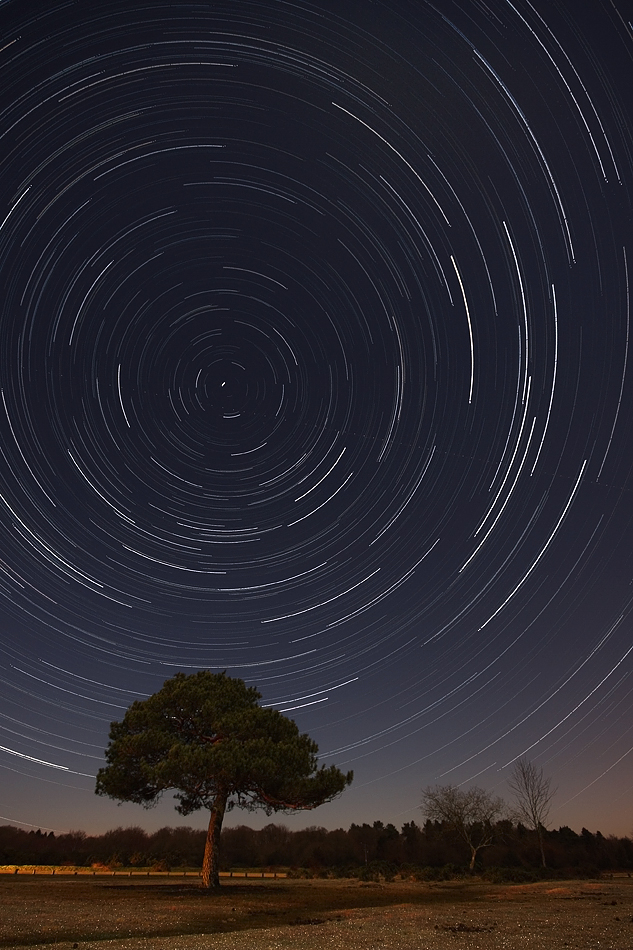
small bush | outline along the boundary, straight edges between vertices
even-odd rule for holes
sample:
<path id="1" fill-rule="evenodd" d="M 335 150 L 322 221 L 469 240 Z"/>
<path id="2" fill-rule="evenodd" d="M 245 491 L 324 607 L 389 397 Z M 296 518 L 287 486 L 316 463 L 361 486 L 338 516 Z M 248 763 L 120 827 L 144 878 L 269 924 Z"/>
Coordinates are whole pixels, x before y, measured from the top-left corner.
<path id="1" fill-rule="evenodd" d="M 463 867 L 452 864 L 448 864 L 440 867 L 428 867 L 418 868 L 414 873 L 415 879 L 419 881 L 430 882 L 436 882 L 463 879 L 469 872 Z"/>
<path id="2" fill-rule="evenodd" d="M 386 882 L 393 882 L 398 869 L 387 862 L 381 861 L 373 861 L 357 868 L 355 876 L 360 880 L 366 882 L 379 882 L 383 880 Z"/>

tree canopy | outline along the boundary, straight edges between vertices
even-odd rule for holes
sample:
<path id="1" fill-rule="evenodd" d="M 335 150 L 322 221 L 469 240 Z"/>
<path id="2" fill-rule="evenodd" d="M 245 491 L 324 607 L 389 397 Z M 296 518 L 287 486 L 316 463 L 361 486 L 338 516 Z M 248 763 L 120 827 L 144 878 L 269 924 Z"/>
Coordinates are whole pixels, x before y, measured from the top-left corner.
<path id="1" fill-rule="evenodd" d="M 98 771 L 95 793 L 152 807 L 168 789 L 175 792 L 176 808 L 183 816 L 204 807 L 211 812 L 203 867 L 203 885 L 219 886 L 219 841 L 224 813 L 236 806 L 250 810 L 262 809 L 268 814 L 314 808 L 338 796 L 353 780 L 353 772 L 344 774 L 334 766 L 318 766 L 318 745 L 306 734 L 300 734 L 296 723 L 276 710 L 260 706 L 261 693 L 241 680 L 203 670 L 191 675 L 179 673 L 164 683 L 162 689 L 145 700 L 132 703 L 121 722 L 113 722 L 105 755 L 107 765 Z"/>

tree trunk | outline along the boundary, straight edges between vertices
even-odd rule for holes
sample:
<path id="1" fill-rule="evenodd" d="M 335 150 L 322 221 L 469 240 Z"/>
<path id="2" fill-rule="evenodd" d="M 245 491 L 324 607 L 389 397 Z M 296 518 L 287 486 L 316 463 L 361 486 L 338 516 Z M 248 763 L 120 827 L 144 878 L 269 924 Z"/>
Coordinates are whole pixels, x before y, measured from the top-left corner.
<path id="1" fill-rule="evenodd" d="M 470 845 L 471 853 L 471 859 L 469 869 L 472 873 L 474 871 L 475 863 L 477 855 L 477 849 Z"/>
<path id="2" fill-rule="evenodd" d="M 220 886 L 219 873 L 219 859 L 221 830 L 226 807 L 227 794 L 218 794 L 211 810 L 205 846 L 202 870 L 202 883 L 205 888 L 215 888 Z"/>
<path id="3" fill-rule="evenodd" d="M 546 860 L 544 850 L 543 836 L 542 829 L 541 825 L 539 823 L 538 828 L 538 836 L 539 842 L 542 861 L 542 867 L 546 868 Z"/>

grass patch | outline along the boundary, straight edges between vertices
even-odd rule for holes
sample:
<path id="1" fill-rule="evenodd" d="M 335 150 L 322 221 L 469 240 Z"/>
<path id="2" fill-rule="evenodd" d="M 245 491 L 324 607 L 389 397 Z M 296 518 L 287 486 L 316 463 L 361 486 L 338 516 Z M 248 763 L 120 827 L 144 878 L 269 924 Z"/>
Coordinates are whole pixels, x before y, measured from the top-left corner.
<path id="1" fill-rule="evenodd" d="M 455 884 L 429 885 L 396 883 L 370 887 L 364 882 L 345 880 L 276 880 L 225 879 L 219 892 L 207 892 L 197 884 L 165 878 L 109 878 L 6 875 L 0 882 L 0 905 L 3 909 L 0 925 L 0 947 L 21 947 L 38 943 L 75 942 L 133 937 L 151 937 L 226 932 L 277 926 L 295 926 L 309 922 L 315 924 L 331 919 L 346 910 L 406 903 L 433 905 L 477 900 L 476 889 Z"/>

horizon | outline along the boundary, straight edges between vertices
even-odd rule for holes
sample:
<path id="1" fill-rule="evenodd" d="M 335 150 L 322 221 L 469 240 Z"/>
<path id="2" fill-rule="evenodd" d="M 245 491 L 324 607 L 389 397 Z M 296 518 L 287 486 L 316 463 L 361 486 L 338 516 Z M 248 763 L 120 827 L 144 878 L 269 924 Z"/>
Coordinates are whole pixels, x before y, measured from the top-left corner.
<path id="1" fill-rule="evenodd" d="M 43 834 L 52 833 L 55 837 L 78 834 L 83 834 L 87 837 L 101 837 L 111 832 L 119 831 L 140 830 L 149 836 L 166 829 L 171 830 L 184 829 L 202 833 L 206 833 L 206 828 L 185 824 L 162 825 L 152 830 L 148 830 L 139 825 L 129 825 L 112 827 L 100 832 L 88 831 L 82 828 L 76 828 L 64 830 L 47 829 L 38 827 L 27 828 L 7 822 L 0 827 L 9 827 L 35 834 L 39 831 Z M 403 828 L 409 822 L 403 822 L 399 827 L 391 822 L 382 822 L 379 818 L 372 822 L 353 822 L 347 827 L 342 825 L 331 827 L 322 826 L 315 822 L 300 828 L 289 827 L 286 822 L 272 820 L 272 816 L 265 824 L 257 828 L 247 822 L 227 823 L 223 824 L 223 831 L 239 827 L 243 827 L 256 832 L 272 826 L 284 829 L 291 833 L 314 829 L 330 832 L 341 830 L 348 831 L 352 825 L 374 827 L 378 822 L 385 827 L 391 824 L 401 833 Z M 603 833 L 600 829 L 587 828 L 583 826 L 579 831 L 575 828 L 570 829 L 579 836 L 583 830 L 604 837 L 627 838 L 633 841 L 633 832 L 626 834 Z M 567 825 L 561 825 L 556 828 L 552 827 L 545 828 L 547 832 L 558 832 L 562 829 L 571 827 Z M 411 819 L 419 828 L 423 827 L 425 822 L 417 822 Z M 514 826 L 521 823 L 513 822 Z"/>

